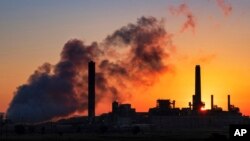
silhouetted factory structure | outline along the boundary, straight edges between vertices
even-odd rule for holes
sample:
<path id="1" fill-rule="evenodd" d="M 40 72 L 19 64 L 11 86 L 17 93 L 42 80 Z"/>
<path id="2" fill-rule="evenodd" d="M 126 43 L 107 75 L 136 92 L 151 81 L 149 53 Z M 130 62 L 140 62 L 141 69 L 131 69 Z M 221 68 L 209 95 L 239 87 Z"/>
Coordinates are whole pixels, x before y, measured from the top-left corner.
<path id="1" fill-rule="evenodd" d="M 211 108 L 210 110 L 206 110 L 202 109 L 205 105 L 205 104 L 201 99 L 201 75 L 200 66 L 196 64 L 195 71 L 195 93 L 192 97 L 192 102 L 193 103 L 189 102 L 189 107 L 184 108 L 180 109 L 175 107 L 175 100 L 171 101 L 170 99 L 158 99 L 157 102 L 156 107 L 152 108 L 150 108 L 148 113 L 144 113 L 144 115 L 153 115 L 151 116 L 158 115 L 175 115 L 179 116 L 190 115 L 188 116 L 195 115 L 208 115 L 206 116 L 218 114 L 223 115 L 232 115 L 239 116 L 243 115 L 240 112 L 238 107 L 236 107 L 230 103 L 230 95 L 228 95 L 228 111 L 223 111 L 222 108 L 221 108 L 216 105 L 214 105 L 214 97 L 215 96 L 211 95 Z M 112 110 L 111 114 L 126 116 L 136 114 L 136 111 L 133 107 L 132 109 L 130 104 L 120 104 L 116 101 L 115 100 L 112 104 Z M 141 114 L 143 113 L 138 113 Z"/>
<path id="2" fill-rule="evenodd" d="M 75 132 L 86 135 L 89 133 L 102 133 L 107 132 L 114 135 L 126 133 L 126 134 L 132 131 L 135 132 L 141 131 L 146 134 L 142 135 L 161 135 L 174 136 L 174 138 L 181 138 L 185 139 L 187 137 L 200 135 L 200 137 L 207 137 L 213 133 L 217 133 L 228 136 L 228 129 L 230 124 L 250 124 L 250 118 L 241 114 L 239 108 L 231 104 L 230 94 L 228 97 L 227 111 L 223 111 L 222 108 L 214 104 L 214 95 L 211 95 L 211 109 L 207 110 L 202 109 L 206 105 L 202 102 L 201 93 L 201 70 L 199 64 L 195 68 L 195 93 L 192 97 L 192 102 L 189 102 L 188 107 L 180 108 L 176 107 L 176 101 L 168 99 L 157 99 L 155 107 L 149 108 L 148 112 L 136 112 L 136 109 L 131 106 L 131 104 L 125 103 L 122 104 L 117 101 L 112 101 L 112 111 L 98 116 L 95 115 L 95 83 L 99 83 L 95 81 L 95 62 L 91 61 L 88 64 L 88 116 L 78 117 L 73 117 L 69 119 L 64 119 L 54 122 L 51 121 L 36 125 L 27 125 L 22 128 L 41 128 L 41 131 L 37 130 L 30 133 L 43 133 L 46 127 L 46 132 L 51 133 L 71 133 Z M 20 125 L 11 124 L 8 122 L 3 122 L 3 114 L 0 113 L 0 125 L 6 125 L 4 126 L 0 126 L 0 133 L 13 133 Z"/>
<path id="3" fill-rule="evenodd" d="M 245 123 L 245 122 L 249 123 L 249 117 L 245 117 L 240 113 L 239 108 L 232 105 L 231 106 L 230 95 L 228 95 L 228 110 L 224 112 L 221 108 L 214 104 L 214 97 L 215 96 L 211 95 L 211 109 L 207 110 L 203 109 L 205 105 L 201 98 L 201 70 L 199 65 L 196 65 L 195 70 L 195 93 L 192 97 L 192 102 L 190 102 L 188 107 L 181 108 L 175 107 L 176 100 L 164 99 L 158 99 L 155 108 L 150 108 L 148 112 L 137 112 L 133 107 L 132 109 L 131 104 L 121 104 L 116 101 L 112 102 L 112 112 L 103 114 L 99 117 L 101 122 L 104 124 L 122 126 L 137 124 L 141 124 L 145 125 L 146 124 L 159 130 L 163 130 L 171 128 L 180 128 L 187 127 L 185 128 L 200 127 L 223 127 L 231 125 L 229 124 L 241 123 Z"/>

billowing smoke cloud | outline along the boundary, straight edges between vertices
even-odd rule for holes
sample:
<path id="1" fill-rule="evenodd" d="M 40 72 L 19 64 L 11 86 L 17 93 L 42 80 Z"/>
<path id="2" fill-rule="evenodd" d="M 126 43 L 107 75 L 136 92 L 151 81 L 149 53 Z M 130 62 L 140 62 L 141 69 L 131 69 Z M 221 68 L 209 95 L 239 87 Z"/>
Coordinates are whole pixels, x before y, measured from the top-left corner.
<path id="1" fill-rule="evenodd" d="M 216 0 L 217 4 L 221 9 L 222 10 L 224 15 L 226 16 L 230 15 L 232 11 L 232 7 L 230 3 L 226 3 L 225 0 Z"/>
<path id="2" fill-rule="evenodd" d="M 87 69 L 87 65 L 90 60 L 94 60 L 97 64 L 96 81 L 96 91 L 97 103 L 105 97 L 121 100 L 130 97 L 133 89 L 145 88 L 154 84 L 161 74 L 167 72 L 169 69 L 167 60 L 173 47 L 170 35 L 166 33 L 162 22 L 152 17 L 140 17 L 136 24 L 129 24 L 117 30 L 106 38 L 103 42 L 99 44 L 94 42 L 90 45 L 86 45 L 81 41 L 76 39 L 68 41 L 63 48 L 60 61 L 54 66 L 48 63 L 46 63 L 37 69 L 30 77 L 27 83 L 18 87 L 13 99 L 7 112 L 7 117 L 13 121 L 24 122 L 40 122 L 50 120 L 54 118 L 69 116 L 76 112 L 84 112 L 87 108 Z"/>
<path id="3" fill-rule="evenodd" d="M 132 75 L 132 78 L 141 74 L 143 75 L 135 79 L 140 80 L 139 78 L 145 75 L 151 75 L 158 74 L 166 70 L 167 66 L 164 64 L 164 60 L 168 57 L 166 50 L 168 45 L 171 46 L 171 37 L 166 35 L 167 34 L 162 23 L 157 21 L 155 18 L 151 17 L 147 18 L 143 17 L 137 22 L 137 25 L 131 24 L 120 29 L 116 31 L 111 35 L 106 38 L 106 42 L 115 47 L 130 47 L 127 54 L 126 59 L 119 62 L 115 65 L 110 65 L 113 66 L 109 71 L 113 71 L 115 69 L 119 70 L 118 72 L 128 78 L 127 74 Z"/>
<path id="4" fill-rule="evenodd" d="M 11 119 L 15 121 L 30 122 L 38 122 L 48 120 L 53 118 L 57 116 L 66 116 L 71 113 L 77 110 L 86 110 L 86 93 L 87 91 L 86 80 L 83 80 L 83 76 L 86 75 L 86 68 L 88 61 L 93 60 L 98 53 L 92 50 L 97 47 L 96 42 L 89 46 L 84 45 L 82 41 L 78 40 L 69 40 L 64 46 L 63 50 L 61 54 L 61 60 L 54 67 L 48 63 L 46 63 L 37 69 L 30 77 L 27 84 L 18 87 L 18 88 L 7 112 L 7 116 Z"/>
<path id="5" fill-rule="evenodd" d="M 177 7 L 173 7 L 173 6 L 169 8 L 171 14 L 174 15 L 184 15 L 186 18 L 186 20 L 183 25 L 181 29 L 181 32 L 183 32 L 188 29 L 190 28 L 191 29 L 193 33 L 195 33 L 195 29 L 196 25 L 195 18 L 193 14 L 189 8 L 188 5 L 184 4 L 181 4 Z"/>

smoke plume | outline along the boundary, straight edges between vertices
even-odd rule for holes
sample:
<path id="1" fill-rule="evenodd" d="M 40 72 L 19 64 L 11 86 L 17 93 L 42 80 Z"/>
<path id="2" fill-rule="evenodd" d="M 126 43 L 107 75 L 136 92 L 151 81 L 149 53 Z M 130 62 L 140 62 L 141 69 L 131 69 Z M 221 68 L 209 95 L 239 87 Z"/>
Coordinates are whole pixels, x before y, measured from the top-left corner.
<path id="1" fill-rule="evenodd" d="M 131 89 L 142 89 L 152 85 L 157 81 L 161 74 L 166 72 L 170 69 L 167 61 L 173 46 L 171 37 L 165 30 L 162 21 L 152 17 L 140 17 L 136 24 L 129 24 L 115 31 L 110 35 L 105 38 L 103 42 L 99 43 L 94 42 L 90 45 L 85 45 L 82 41 L 77 39 L 69 40 L 64 46 L 62 51 L 60 60 L 57 64 L 53 65 L 46 63 L 37 69 L 29 78 L 27 83 L 18 87 L 7 111 L 7 117 L 13 121 L 22 122 L 41 122 L 50 120 L 56 118 L 67 117 L 76 112 L 84 112 L 87 108 L 87 90 L 88 62 L 93 59 L 96 63 L 96 103 L 100 102 L 104 97 L 108 97 L 112 100 L 115 99 L 122 100 L 132 96 Z"/>
<path id="2" fill-rule="evenodd" d="M 188 5 L 184 4 L 181 4 L 177 7 L 173 7 L 173 6 L 169 8 L 171 14 L 174 15 L 184 15 L 186 18 L 186 20 L 183 25 L 181 29 L 181 32 L 183 32 L 188 29 L 190 28 L 191 29 L 193 33 L 195 33 L 195 29 L 196 25 L 195 18 L 193 14 L 189 8 Z"/>
<path id="3" fill-rule="evenodd" d="M 230 3 L 226 3 L 225 0 L 216 0 L 218 6 L 220 7 L 224 14 L 226 16 L 230 15 L 232 11 L 232 7 Z"/>

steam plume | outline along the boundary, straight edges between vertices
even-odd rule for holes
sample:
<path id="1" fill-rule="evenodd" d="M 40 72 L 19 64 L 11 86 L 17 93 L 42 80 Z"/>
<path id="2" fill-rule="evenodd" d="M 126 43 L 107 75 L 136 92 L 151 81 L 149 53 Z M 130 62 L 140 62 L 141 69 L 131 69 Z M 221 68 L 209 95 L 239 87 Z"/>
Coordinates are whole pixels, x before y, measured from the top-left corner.
<path id="1" fill-rule="evenodd" d="M 37 69 L 29 78 L 28 82 L 18 87 L 7 111 L 7 117 L 13 121 L 24 122 L 40 122 L 50 120 L 54 118 L 69 116 L 76 112 L 82 112 L 86 110 L 87 106 L 87 65 L 90 60 L 94 60 L 97 64 L 96 81 L 96 94 L 97 102 L 101 101 L 104 97 L 121 100 L 131 96 L 131 90 L 135 87 L 138 89 L 147 87 L 153 85 L 162 73 L 166 72 L 170 69 L 167 61 L 170 54 L 169 48 L 173 47 L 170 35 L 165 31 L 162 22 L 153 17 L 140 17 L 136 24 L 129 24 L 117 30 L 112 34 L 106 37 L 104 41 L 99 44 L 95 42 L 90 45 L 85 45 L 82 41 L 75 39 L 68 41 L 64 46 L 61 55 L 60 61 L 54 66 L 48 63 L 46 63 Z"/>
<path id="2" fill-rule="evenodd" d="M 188 5 L 184 4 L 181 4 L 177 7 L 170 7 L 169 9 L 171 14 L 174 15 L 182 15 L 186 16 L 186 20 L 183 25 L 181 29 L 181 32 L 183 32 L 188 29 L 190 28 L 191 29 L 193 33 L 195 33 L 195 29 L 196 25 L 195 18 L 193 14 L 189 8 Z"/>
<path id="3" fill-rule="evenodd" d="M 232 11 L 232 7 L 230 3 L 226 3 L 225 0 L 216 0 L 218 6 L 220 7 L 224 14 L 226 16 L 230 15 Z"/>

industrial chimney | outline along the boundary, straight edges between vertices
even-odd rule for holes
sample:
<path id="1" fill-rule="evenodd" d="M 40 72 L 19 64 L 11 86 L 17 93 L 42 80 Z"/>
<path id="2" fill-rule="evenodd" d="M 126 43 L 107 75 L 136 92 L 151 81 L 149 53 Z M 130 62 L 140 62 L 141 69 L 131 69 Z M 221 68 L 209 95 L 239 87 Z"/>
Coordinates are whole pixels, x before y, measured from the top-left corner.
<path id="1" fill-rule="evenodd" d="M 212 94 L 211 96 L 211 110 L 213 110 L 214 106 L 214 98 Z"/>
<path id="2" fill-rule="evenodd" d="M 91 61 L 88 64 L 88 116 L 89 122 L 93 122 L 95 117 L 95 62 Z"/>
<path id="3" fill-rule="evenodd" d="M 201 100 L 201 78 L 200 69 L 200 65 L 196 65 L 195 70 L 195 95 L 193 95 L 193 110 L 197 111 L 201 111 L 200 110 L 203 106 L 203 104 Z"/>
<path id="4" fill-rule="evenodd" d="M 231 111 L 231 106 L 230 99 L 230 95 L 228 95 L 228 111 Z"/>

